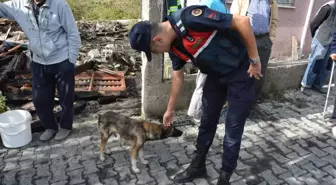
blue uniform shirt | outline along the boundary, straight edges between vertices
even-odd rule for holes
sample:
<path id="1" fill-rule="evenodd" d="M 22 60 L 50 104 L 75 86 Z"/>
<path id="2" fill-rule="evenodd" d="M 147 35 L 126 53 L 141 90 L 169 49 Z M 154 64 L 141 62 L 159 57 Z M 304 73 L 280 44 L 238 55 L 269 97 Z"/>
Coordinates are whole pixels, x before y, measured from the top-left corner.
<path id="1" fill-rule="evenodd" d="M 225 1 L 223 0 L 201 0 L 199 4 L 201 5 L 205 5 L 209 7 L 209 8 L 217 11 L 223 13 L 230 13 L 225 4 Z"/>
<path id="2" fill-rule="evenodd" d="M 250 18 L 250 23 L 253 29 L 255 35 L 263 34 L 265 33 L 269 33 L 270 27 L 270 0 L 250 0 L 250 5 L 248 9 L 247 16 L 251 17 Z"/>

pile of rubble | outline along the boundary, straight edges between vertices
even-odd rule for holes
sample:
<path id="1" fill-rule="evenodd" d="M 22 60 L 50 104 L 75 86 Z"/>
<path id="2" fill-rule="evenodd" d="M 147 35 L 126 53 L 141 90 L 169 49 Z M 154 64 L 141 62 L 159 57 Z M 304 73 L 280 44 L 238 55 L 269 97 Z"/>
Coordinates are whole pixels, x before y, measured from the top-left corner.
<path id="1" fill-rule="evenodd" d="M 0 87 L 1 95 L 5 96 L 7 100 L 6 103 L 11 108 L 21 108 L 29 111 L 33 115 L 34 119 L 32 127 L 34 128 L 40 129 L 41 125 L 36 115 L 35 109 L 32 100 L 32 76 L 30 66 L 31 61 L 26 50 L 14 47 L 9 49 L 0 49 Z M 127 91 L 126 86 L 125 73 L 121 71 L 114 71 L 101 67 L 92 61 L 81 65 L 77 66 L 75 72 L 75 93 L 76 101 L 74 104 L 74 112 L 78 113 L 85 108 L 87 100 L 96 100 L 101 104 L 111 103 L 116 101 L 121 98 L 127 98 L 129 94 Z M 60 118 L 60 107 L 58 104 L 58 97 L 56 93 L 55 104 L 55 117 Z"/>
<path id="2" fill-rule="evenodd" d="M 78 59 L 78 65 L 81 65 L 87 62 L 93 61 L 102 64 L 110 70 L 125 71 L 132 75 L 141 70 L 141 60 L 140 53 L 135 51 L 130 48 L 127 37 L 128 33 L 127 25 L 120 22 L 98 22 L 78 21 L 77 25 L 81 35 L 82 43 Z M 7 42 L 22 43 L 28 44 L 27 39 L 17 23 L 9 21 L 5 19 L 0 19 L 0 41 L 6 40 Z"/>
<path id="3" fill-rule="evenodd" d="M 13 42 L 24 43 L 24 44 L 28 43 L 28 41 L 25 35 L 22 31 L 18 24 L 16 22 L 10 21 L 6 19 L 0 19 L 0 45 L 4 40 L 8 40 L 9 42 Z"/>
<path id="4" fill-rule="evenodd" d="M 130 96 L 138 94 L 139 88 L 135 82 L 141 70 L 141 62 L 140 53 L 133 50 L 129 46 L 127 37 L 128 31 L 125 25 L 119 22 L 78 22 L 78 27 L 81 34 L 82 44 L 76 68 L 76 84 L 75 88 L 76 94 L 76 101 L 74 105 L 75 112 L 78 113 L 85 108 L 86 101 L 91 100 L 96 100 L 101 104 L 111 103 Z M 35 112 L 35 109 L 32 102 L 32 89 L 30 67 L 30 55 L 28 51 L 28 41 L 24 34 L 21 30 L 17 23 L 2 19 L 0 19 L 0 90 L 12 107 L 19 107 L 30 111 L 35 118 L 33 128 L 39 128 L 40 124 Z M 55 116 L 59 117 L 60 109 L 58 103 L 57 94 L 55 100 Z"/>
<path id="5" fill-rule="evenodd" d="M 141 60 L 140 53 L 135 51 L 130 48 L 128 41 L 128 32 L 127 25 L 120 22 L 87 22 L 81 21 L 77 23 L 79 31 L 80 30 L 82 42 L 82 47 L 80 51 L 79 60 L 79 64 L 85 63 L 89 61 L 95 61 L 104 64 L 108 64 L 109 69 L 118 71 L 122 71 L 127 70 L 132 73 L 141 70 Z"/>

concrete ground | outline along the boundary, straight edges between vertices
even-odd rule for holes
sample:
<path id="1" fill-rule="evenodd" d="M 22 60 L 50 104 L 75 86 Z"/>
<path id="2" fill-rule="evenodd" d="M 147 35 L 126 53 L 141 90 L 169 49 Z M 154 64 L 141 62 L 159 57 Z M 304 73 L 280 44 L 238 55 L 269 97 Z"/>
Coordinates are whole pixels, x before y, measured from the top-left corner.
<path id="1" fill-rule="evenodd" d="M 33 133 L 33 142 L 20 149 L 7 149 L 0 145 L 0 185 L 7 185 L 27 184 L 42 185 L 88 184 L 97 185 L 103 184 L 114 185 L 129 185 L 136 184 L 159 185 L 167 185 L 174 184 L 170 179 L 180 170 L 186 167 L 190 162 L 190 157 L 194 150 L 194 143 L 197 133 L 197 125 L 178 127 L 186 132 L 179 138 L 147 143 L 144 148 L 145 157 L 151 162 L 146 166 L 139 163 L 141 174 L 134 174 L 130 169 L 130 157 L 127 146 L 121 146 L 117 139 L 111 139 L 107 146 L 112 150 L 112 154 L 108 156 L 105 162 L 99 161 L 98 146 L 99 140 L 96 121 L 97 113 L 112 109 L 130 116 L 138 116 L 140 108 L 139 100 L 130 98 L 128 105 L 122 104 L 113 104 L 105 106 L 101 106 L 92 101 L 85 111 L 76 117 L 72 135 L 63 142 L 57 142 L 53 140 L 49 142 L 41 142 L 37 139 L 41 133 Z M 325 96 L 315 93 L 308 97 L 296 91 L 274 94 L 271 100 L 265 100 L 260 106 L 261 112 L 252 114 L 246 125 L 237 169 L 232 178 L 232 185 L 286 185 L 318 185 L 336 178 L 336 142 L 331 133 L 333 124 L 322 120 L 322 114 Z M 187 185 L 207 185 L 216 183 L 221 162 L 222 144 L 224 133 L 224 124 L 218 126 L 217 134 L 207 158 L 208 179 L 198 179 Z M 179 112 L 177 122 L 188 122 L 185 112 Z M 329 112 L 331 112 L 333 101 L 330 101 Z"/>

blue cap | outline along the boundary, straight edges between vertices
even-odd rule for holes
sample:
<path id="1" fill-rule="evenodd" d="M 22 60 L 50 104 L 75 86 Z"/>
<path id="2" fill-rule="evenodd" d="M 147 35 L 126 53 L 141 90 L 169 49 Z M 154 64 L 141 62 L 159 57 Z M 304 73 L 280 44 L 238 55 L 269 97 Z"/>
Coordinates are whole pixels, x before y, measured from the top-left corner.
<path id="1" fill-rule="evenodd" d="M 148 62 L 152 60 L 152 56 L 150 47 L 151 39 L 151 33 L 152 27 L 150 22 L 148 21 L 142 21 L 137 23 L 132 27 L 132 28 L 129 34 L 129 38 L 131 47 L 136 50 L 145 52 Z"/>

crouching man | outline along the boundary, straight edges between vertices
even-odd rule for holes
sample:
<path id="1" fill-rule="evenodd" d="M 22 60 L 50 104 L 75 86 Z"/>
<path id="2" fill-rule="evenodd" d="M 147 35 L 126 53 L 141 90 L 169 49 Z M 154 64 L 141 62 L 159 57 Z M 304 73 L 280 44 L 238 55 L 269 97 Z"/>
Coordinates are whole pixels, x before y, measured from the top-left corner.
<path id="1" fill-rule="evenodd" d="M 71 133 L 73 122 L 74 83 L 74 77 L 75 65 L 81 43 L 80 36 L 71 10 L 66 0 L 12 0 L 0 4 L 0 18 L 6 18 L 17 21 L 20 26 L 29 40 L 29 48 L 33 55 L 31 67 L 32 71 L 33 95 L 33 101 L 38 116 L 46 130 L 39 138 L 44 141 L 50 140 L 54 135 L 56 140 L 61 140 L 67 137 Z M 55 119 L 53 110 L 54 106 L 55 91 L 56 87 L 62 109 L 60 123 L 60 131 Z"/>
<path id="2" fill-rule="evenodd" d="M 196 178 L 203 177 L 206 173 L 205 160 L 215 134 L 221 110 L 227 97 L 229 105 L 226 121 L 225 137 L 223 147 L 222 166 L 217 184 L 220 185 L 228 185 L 230 178 L 237 165 L 243 131 L 246 120 L 250 113 L 255 97 L 255 79 L 262 77 L 261 72 L 261 66 L 256 45 L 256 41 L 248 17 L 221 13 L 204 6 L 195 5 L 180 10 L 167 17 L 167 21 L 160 23 L 151 23 L 147 21 L 143 21 L 135 24 L 129 33 L 131 48 L 145 52 L 149 62 L 152 57 L 151 53 L 157 54 L 158 53 L 169 52 L 174 68 L 170 98 L 166 112 L 164 115 L 163 122 L 166 127 L 172 124 L 176 102 L 182 89 L 184 78 L 183 67 L 186 62 L 191 62 L 199 68 L 201 72 L 208 75 L 203 89 L 202 104 L 202 114 L 196 146 L 197 149 L 190 165 L 186 170 L 176 175 L 174 181 L 178 183 L 186 183 L 192 181 Z"/>

